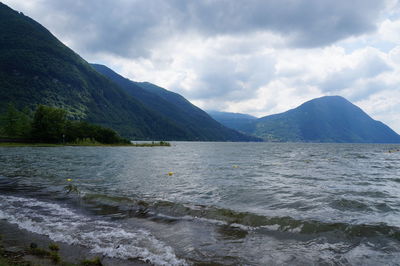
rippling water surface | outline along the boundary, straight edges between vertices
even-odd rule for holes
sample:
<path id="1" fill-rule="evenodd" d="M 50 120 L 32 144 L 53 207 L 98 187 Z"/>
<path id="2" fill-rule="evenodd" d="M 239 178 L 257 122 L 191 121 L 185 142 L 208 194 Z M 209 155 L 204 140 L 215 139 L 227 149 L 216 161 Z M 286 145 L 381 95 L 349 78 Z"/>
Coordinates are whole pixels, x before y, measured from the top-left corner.
<path id="1" fill-rule="evenodd" d="M 85 246 L 95 253 L 122 259 L 136 258 L 158 265 L 186 265 L 210 262 L 231 265 L 311 265 L 396 265 L 400 264 L 400 152 L 387 152 L 400 148 L 395 145 L 339 144 L 209 143 L 192 143 L 178 142 L 169 147 L 102 147 L 0 148 L 0 218 L 29 231 L 49 236 L 52 240 Z"/>

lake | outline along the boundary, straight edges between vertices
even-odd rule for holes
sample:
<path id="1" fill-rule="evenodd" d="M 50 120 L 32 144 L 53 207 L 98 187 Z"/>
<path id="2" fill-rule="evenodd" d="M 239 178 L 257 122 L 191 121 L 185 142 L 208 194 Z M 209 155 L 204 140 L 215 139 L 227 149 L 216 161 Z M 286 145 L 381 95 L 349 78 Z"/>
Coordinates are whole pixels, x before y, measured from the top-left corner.
<path id="1" fill-rule="evenodd" d="M 45 235 L 56 241 L 87 247 L 94 253 L 125 260 L 138 259 L 157 265 L 177 265 L 211 263 L 233 265 L 400 265 L 400 152 L 390 152 L 400 145 L 366 144 L 229 143 L 197 142 L 172 142 L 172 147 L 28 147 L 0 148 L 0 219 L 34 233 Z"/>

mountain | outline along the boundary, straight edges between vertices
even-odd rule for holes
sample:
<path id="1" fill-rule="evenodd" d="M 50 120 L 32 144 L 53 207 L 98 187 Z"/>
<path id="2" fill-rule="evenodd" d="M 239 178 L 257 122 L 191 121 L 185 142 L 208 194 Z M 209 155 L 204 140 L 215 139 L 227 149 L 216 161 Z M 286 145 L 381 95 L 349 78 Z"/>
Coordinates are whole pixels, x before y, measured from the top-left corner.
<path id="1" fill-rule="evenodd" d="M 13 10 L 0 2 L 0 112 L 3 112 L 8 103 L 12 102 L 19 108 L 28 107 L 33 110 L 37 104 L 42 104 L 64 108 L 69 112 L 71 119 L 84 119 L 90 122 L 113 128 L 124 136 L 139 139 L 175 139 L 186 138 L 184 130 L 173 123 L 164 119 L 130 96 L 111 81 L 100 74 L 78 55 L 59 41 L 45 28 L 30 18 Z"/>
<path id="2" fill-rule="evenodd" d="M 362 110 L 344 98 L 339 96 L 327 96 L 308 101 L 296 108 L 283 113 L 268 116 L 257 119 L 250 124 L 242 127 L 242 131 L 262 138 L 268 141 L 301 142 L 335 142 L 358 143 L 400 143 L 400 136 L 386 125 L 381 122 L 374 120 Z"/>
<path id="3" fill-rule="evenodd" d="M 151 107 L 135 97 L 134 93 L 128 91 L 101 74 L 77 54 L 63 44 L 44 27 L 32 19 L 0 3 L 0 114 L 4 112 L 8 103 L 12 103 L 19 109 L 26 107 L 32 110 L 39 104 L 59 107 L 67 110 L 71 119 L 82 120 L 112 128 L 119 132 L 122 136 L 134 139 L 187 140 L 254 140 L 254 137 L 247 137 L 237 132 L 227 129 L 215 122 L 200 124 L 193 128 L 168 116 L 168 110 L 171 106 L 164 110 Z M 140 87 L 143 97 L 149 101 L 154 101 L 153 106 L 163 105 L 161 97 L 149 93 L 144 89 Z M 202 132 L 196 130 L 204 126 Z M 199 108 L 198 113 L 202 113 Z M 207 120 L 206 116 L 203 120 Z"/>
<path id="4" fill-rule="evenodd" d="M 227 112 L 223 112 L 212 110 L 206 112 L 214 119 L 225 126 L 232 129 L 239 130 L 240 130 L 250 124 L 255 120 L 258 119 L 255 117 L 247 114 L 235 113 Z"/>
<path id="5" fill-rule="evenodd" d="M 107 77 L 122 88 L 130 95 L 141 102 L 145 106 L 150 109 L 155 111 L 159 115 L 168 120 L 171 121 L 184 130 L 188 140 L 215 140 L 224 141 L 228 140 L 235 141 L 259 141 L 259 139 L 254 137 L 244 135 L 234 130 L 227 128 L 211 118 L 207 113 L 192 104 L 179 94 L 172 92 L 147 82 L 135 82 L 123 77 L 104 65 L 91 64 L 97 71 Z"/>

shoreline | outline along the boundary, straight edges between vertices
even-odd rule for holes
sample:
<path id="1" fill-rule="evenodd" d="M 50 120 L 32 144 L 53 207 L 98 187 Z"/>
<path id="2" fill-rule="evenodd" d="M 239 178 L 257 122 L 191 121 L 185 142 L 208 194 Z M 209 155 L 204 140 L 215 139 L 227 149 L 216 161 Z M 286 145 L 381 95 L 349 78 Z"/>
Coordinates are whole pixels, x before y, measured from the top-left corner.
<path id="1" fill-rule="evenodd" d="M 172 145 L 168 142 L 159 142 L 143 143 L 121 144 L 110 144 L 90 143 L 84 143 L 80 144 L 80 143 L 76 144 L 72 143 L 63 144 L 41 143 L 33 143 L 13 142 L 0 142 L 0 147 L 169 147 Z"/>
<path id="2" fill-rule="evenodd" d="M 13 266 L 17 265 L 26 266 L 47 266 L 54 265 L 77 266 L 84 265 L 89 266 L 93 265 L 114 266 L 144 266 L 148 264 L 138 259 L 134 260 L 124 260 L 106 257 L 101 254 L 91 254 L 89 249 L 85 247 L 76 245 L 71 245 L 61 242 L 52 241 L 49 237 L 18 228 L 19 227 L 4 220 L 0 220 L 0 265 Z M 37 245 L 37 250 L 41 251 L 45 250 L 50 252 L 49 247 L 52 244 L 60 248 L 55 252 L 59 257 L 60 261 L 54 262 L 51 256 L 45 256 L 38 254 L 34 254 L 40 252 L 32 252 L 31 245 Z"/>

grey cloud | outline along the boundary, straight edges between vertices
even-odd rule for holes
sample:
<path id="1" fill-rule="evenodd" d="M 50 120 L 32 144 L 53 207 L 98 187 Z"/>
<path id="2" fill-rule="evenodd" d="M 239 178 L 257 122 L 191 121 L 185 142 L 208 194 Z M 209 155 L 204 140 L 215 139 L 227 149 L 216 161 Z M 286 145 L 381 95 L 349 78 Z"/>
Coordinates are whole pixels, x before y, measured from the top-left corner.
<path id="1" fill-rule="evenodd" d="M 206 37 L 221 35 L 244 35 L 257 31 L 264 31 L 273 32 L 285 38 L 288 45 L 296 47 L 315 47 L 327 45 L 350 36 L 358 35 L 374 30 L 381 12 L 385 7 L 385 1 L 367 0 L 339 1 L 317 0 L 238 0 L 234 1 L 226 0 L 185 1 L 179 0 L 154 0 L 150 1 L 140 0 L 133 1 L 121 0 L 55 0 L 44 0 L 39 2 L 41 12 L 39 21 L 43 20 L 59 35 L 65 35 L 75 43 L 79 51 L 106 52 L 124 56 L 137 57 L 146 57 L 150 55 L 151 49 L 172 36 L 187 32 L 200 34 Z"/>
<path id="2" fill-rule="evenodd" d="M 265 30 L 275 32 L 286 38 L 292 46 L 301 47 L 315 47 L 327 45 L 350 36 L 362 34 L 374 30 L 381 11 L 385 8 L 385 1 L 365 0 L 341 1 L 309 0 L 272 0 L 268 1 L 254 0 L 231 1 L 226 0 L 214 1 L 186 1 L 185 12 L 187 21 L 186 25 L 202 30 L 208 34 L 238 34 L 256 30 L 261 31 Z"/>
<path id="3" fill-rule="evenodd" d="M 271 56 L 254 56 L 244 59 L 238 59 L 234 60 L 226 57 L 218 58 L 214 58 L 210 57 L 201 62 L 194 62 L 198 67 L 196 72 L 198 81 L 192 89 L 186 94 L 189 98 L 205 100 L 212 99 L 217 99 L 229 101 L 240 101 L 252 98 L 257 94 L 255 89 L 267 84 L 272 79 L 275 72 L 275 58 Z"/>

